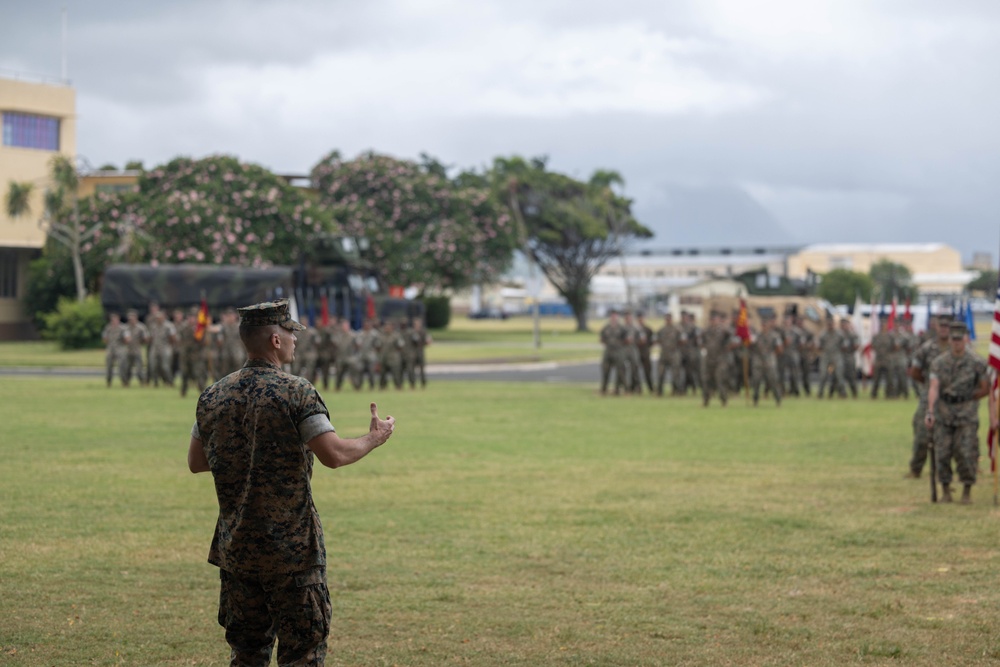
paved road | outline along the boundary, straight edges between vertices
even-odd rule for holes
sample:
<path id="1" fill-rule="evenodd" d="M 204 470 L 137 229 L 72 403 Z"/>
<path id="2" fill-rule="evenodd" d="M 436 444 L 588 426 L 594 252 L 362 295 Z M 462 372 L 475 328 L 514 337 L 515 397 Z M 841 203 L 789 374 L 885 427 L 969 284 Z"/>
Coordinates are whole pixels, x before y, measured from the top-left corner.
<path id="1" fill-rule="evenodd" d="M 599 362 L 569 363 L 547 363 L 507 364 L 474 364 L 428 365 L 428 379 L 435 381 L 459 380 L 464 381 L 547 382 L 575 382 L 596 384 L 600 379 Z M 23 367 L 0 367 L 0 375 L 10 375 L 44 377 L 104 377 L 104 369 L 63 367 L 57 368 Z"/>

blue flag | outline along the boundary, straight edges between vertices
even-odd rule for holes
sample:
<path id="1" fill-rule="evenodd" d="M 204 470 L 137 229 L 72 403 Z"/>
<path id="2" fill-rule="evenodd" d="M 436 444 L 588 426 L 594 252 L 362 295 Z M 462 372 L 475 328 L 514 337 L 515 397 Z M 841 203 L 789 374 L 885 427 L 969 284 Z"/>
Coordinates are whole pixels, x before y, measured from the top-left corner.
<path id="1" fill-rule="evenodd" d="M 971 307 L 971 303 L 967 301 L 965 307 L 964 320 L 968 330 L 970 340 L 976 340 L 973 312 Z"/>

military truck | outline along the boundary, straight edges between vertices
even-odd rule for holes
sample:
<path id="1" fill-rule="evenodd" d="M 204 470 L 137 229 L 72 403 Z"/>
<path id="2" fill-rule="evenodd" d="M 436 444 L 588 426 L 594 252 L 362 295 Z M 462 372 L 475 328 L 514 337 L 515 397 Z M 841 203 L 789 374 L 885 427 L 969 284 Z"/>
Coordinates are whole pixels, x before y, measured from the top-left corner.
<path id="1" fill-rule="evenodd" d="M 797 296 L 744 296 L 747 306 L 749 323 L 752 329 L 760 331 L 762 316 L 766 314 L 776 316 L 779 324 L 785 314 L 792 313 L 801 317 L 803 327 L 815 336 L 823 332 L 827 315 L 835 313 L 830 302 L 815 297 Z M 730 296 L 714 296 L 706 299 L 703 305 L 703 311 L 706 316 L 712 309 L 730 314 L 738 311 L 740 306 L 740 297 Z"/>
<path id="2" fill-rule="evenodd" d="M 216 314 L 227 308 L 236 308 L 276 298 L 291 298 L 294 314 L 301 320 L 318 322 L 324 300 L 331 315 L 349 319 L 353 328 L 358 329 L 366 318 L 389 319 L 410 321 L 424 316 L 422 303 L 388 294 L 379 275 L 361 255 L 366 243 L 352 237 L 323 237 L 314 244 L 296 266 L 275 266 L 264 268 L 226 266 L 206 264 L 118 264 L 107 267 L 102 280 L 101 299 L 105 312 L 136 309 L 143 317 L 153 301 L 168 310 L 198 306 L 204 298 L 211 313 Z"/>

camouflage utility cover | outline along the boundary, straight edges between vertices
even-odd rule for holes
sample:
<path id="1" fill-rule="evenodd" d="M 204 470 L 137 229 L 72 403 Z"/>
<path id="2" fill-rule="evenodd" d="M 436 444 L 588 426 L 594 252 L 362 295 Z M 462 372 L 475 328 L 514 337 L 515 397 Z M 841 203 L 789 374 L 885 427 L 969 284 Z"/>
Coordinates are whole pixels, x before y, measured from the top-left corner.
<path id="1" fill-rule="evenodd" d="M 249 360 L 241 370 L 226 377 L 205 390 L 198 401 L 196 435 L 201 439 L 213 476 L 220 507 L 218 521 L 209 556 L 209 562 L 229 572 L 252 574 L 294 572 L 325 565 L 326 556 L 321 523 L 312 498 L 310 482 L 314 456 L 303 440 L 319 433 L 303 434 L 330 415 L 321 397 L 309 381 L 285 372 L 265 360 Z"/>

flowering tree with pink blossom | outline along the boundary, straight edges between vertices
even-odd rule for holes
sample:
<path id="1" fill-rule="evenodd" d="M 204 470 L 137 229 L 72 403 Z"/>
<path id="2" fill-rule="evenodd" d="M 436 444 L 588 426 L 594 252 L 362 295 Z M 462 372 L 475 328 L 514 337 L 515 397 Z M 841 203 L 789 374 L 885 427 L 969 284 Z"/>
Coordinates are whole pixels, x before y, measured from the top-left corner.
<path id="1" fill-rule="evenodd" d="M 260 166 L 244 163 L 230 156 L 215 156 L 197 160 L 180 157 L 140 175 L 137 192 L 99 193 L 78 201 L 78 226 L 89 234 L 80 245 L 88 289 L 95 290 L 106 265 L 118 262 L 164 264 L 191 262 L 258 267 L 299 262 L 300 253 L 309 251 L 318 235 L 329 231 L 329 217 L 304 192 Z M 66 284 L 62 273 L 73 271 L 67 251 L 50 242 L 29 281 L 29 297 L 34 289 L 39 308 L 51 308 Z"/>
<path id="2" fill-rule="evenodd" d="M 386 280 L 393 284 L 414 285 L 429 289 L 454 288 L 495 281 L 509 265 L 517 241 L 513 222 L 488 187 L 459 184 L 448 179 L 441 169 L 418 163 L 369 152 L 345 161 L 336 150 L 323 158 L 312 170 L 312 179 L 322 205 L 331 215 L 340 234 L 367 238 L 371 245 L 369 257 Z"/>
<path id="3" fill-rule="evenodd" d="M 178 158 L 165 165 L 144 173 L 139 182 L 140 216 L 137 225 L 153 242 L 145 244 L 145 260 L 156 263 L 198 262 L 258 267 L 273 264 L 288 264 L 298 261 L 299 253 L 309 248 L 314 238 L 326 230 L 323 215 L 302 191 L 260 166 L 240 162 L 234 157 L 217 156 L 198 160 Z"/>

